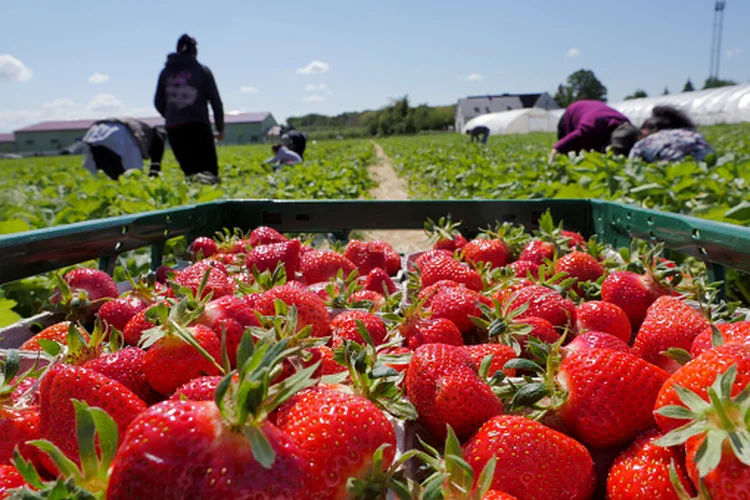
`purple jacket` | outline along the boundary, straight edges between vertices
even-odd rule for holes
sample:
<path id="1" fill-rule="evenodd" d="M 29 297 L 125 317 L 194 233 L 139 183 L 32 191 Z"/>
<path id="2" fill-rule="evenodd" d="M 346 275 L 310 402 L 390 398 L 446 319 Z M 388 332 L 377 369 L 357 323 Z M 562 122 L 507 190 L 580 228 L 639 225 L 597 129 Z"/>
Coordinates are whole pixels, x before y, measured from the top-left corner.
<path id="1" fill-rule="evenodd" d="M 621 124 L 629 121 L 625 116 L 600 101 L 581 100 L 575 102 L 568 106 L 561 119 L 558 129 L 558 135 L 560 139 L 554 148 L 561 153 L 566 154 L 571 151 L 577 152 L 587 150 L 603 151 L 609 143 L 612 132 Z"/>

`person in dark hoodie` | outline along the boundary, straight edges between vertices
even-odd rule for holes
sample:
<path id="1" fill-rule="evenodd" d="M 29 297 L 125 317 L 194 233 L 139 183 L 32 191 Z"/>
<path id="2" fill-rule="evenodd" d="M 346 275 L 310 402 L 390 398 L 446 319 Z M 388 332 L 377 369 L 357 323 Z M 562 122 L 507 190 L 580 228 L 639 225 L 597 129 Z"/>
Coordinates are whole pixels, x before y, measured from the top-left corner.
<path id="1" fill-rule="evenodd" d="M 573 103 L 566 109 L 558 124 L 558 141 L 551 152 L 549 158 L 550 164 L 556 155 L 589 150 L 604 152 L 609 145 L 614 153 L 628 156 L 630 150 L 638 139 L 638 131 L 624 115 L 600 101 L 588 100 L 581 100 Z"/>
<path id="2" fill-rule="evenodd" d="M 186 177 L 204 173 L 218 181 L 218 164 L 215 144 L 207 104 L 212 107 L 217 134 L 215 139 L 224 140 L 224 114 L 222 102 L 211 70 L 197 61 L 197 43 L 195 39 L 185 34 L 178 39 L 176 53 L 169 54 L 165 66 L 160 75 L 154 100 L 155 107 L 166 120 L 166 128 L 170 145 Z"/>

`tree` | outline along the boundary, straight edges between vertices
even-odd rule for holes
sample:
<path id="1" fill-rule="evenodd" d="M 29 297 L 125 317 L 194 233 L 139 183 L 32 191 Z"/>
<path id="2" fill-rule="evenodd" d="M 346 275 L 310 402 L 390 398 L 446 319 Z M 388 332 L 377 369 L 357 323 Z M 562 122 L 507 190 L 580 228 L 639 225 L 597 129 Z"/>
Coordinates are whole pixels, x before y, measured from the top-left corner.
<path id="1" fill-rule="evenodd" d="M 669 90 L 667 86 L 665 86 L 664 90 L 662 95 L 668 95 L 670 94 Z"/>
<path id="2" fill-rule="evenodd" d="M 642 89 L 637 89 L 634 93 L 625 97 L 624 99 L 627 100 L 639 98 L 643 98 L 648 97 L 648 94 Z"/>
<path id="3" fill-rule="evenodd" d="M 581 69 L 568 76 L 566 85 L 560 84 L 554 98 L 561 107 L 566 107 L 573 102 L 580 100 L 598 100 L 607 102 L 607 89 L 596 77 L 594 73 L 590 70 Z"/>
<path id="4" fill-rule="evenodd" d="M 689 78 L 682 89 L 682 92 L 691 92 L 695 90 L 691 80 Z"/>
<path id="5" fill-rule="evenodd" d="M 718 78 L 710 77 L 706 80 L 703 89 L 708 89 L 717 88 L 727 86 L 736 85 L 736 82 L 729 80 L 723 80 Z"/>

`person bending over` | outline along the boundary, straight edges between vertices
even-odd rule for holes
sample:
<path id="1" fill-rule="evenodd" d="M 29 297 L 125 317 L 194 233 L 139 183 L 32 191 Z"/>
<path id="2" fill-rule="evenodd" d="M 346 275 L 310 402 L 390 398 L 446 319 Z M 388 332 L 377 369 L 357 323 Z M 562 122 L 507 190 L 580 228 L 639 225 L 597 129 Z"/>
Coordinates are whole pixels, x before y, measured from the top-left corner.
<path id="1" fill-rule="evenodd" d="M 636 143 L 629 154 L 630 159 L 641 158 L 649 163 L 661 161 L 679 161 L 690 155 L 698 161 L 704 161 L 708 155 L 715 152 L 702 134 L 696 130 L 693 122 L 684 112 L 669 106 L 655 106 L 652 111 L 652 115 L 641 127 L 641 134 L 643 138 Z"/>

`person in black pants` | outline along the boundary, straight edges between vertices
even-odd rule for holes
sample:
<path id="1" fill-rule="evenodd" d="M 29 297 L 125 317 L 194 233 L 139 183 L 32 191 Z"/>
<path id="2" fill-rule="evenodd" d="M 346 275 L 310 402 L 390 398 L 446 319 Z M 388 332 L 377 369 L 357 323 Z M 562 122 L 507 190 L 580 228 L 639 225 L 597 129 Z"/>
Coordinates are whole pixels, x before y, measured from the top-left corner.
<path id="1" fill-rule="evenodd" d="M 216 140 L 224 140 L 224 114 L 222 102 L 211 70 L 197 61 L 197 41 L 188 35 L 182 35 L 178 40 L 176 53 L 169 54 L 166 64 L 160 75 L 154 100 L 155 107 L 166 120 L 166 128 L 170 145 L 186 177 L 190 177 L 200 174 L 208 174 L 209 179 L 218 180 L 218 164 L 214 139 L 208 112 L 209 102 L 213 111 L 216 130 Z"/>
<path id="2" fill-rule="evenodd" d="M 143 160 L 150 159 L 150 176 L 158 175 L 164 150 L 164 132 L 159 128 L 152 127 L 144 122 L 134 118 L 123 117 L 103 119 L 96 122 L 88 129 L 82 140 L 85 146 L 84 153 L 84 167 L 95 174 L 99 169 L 115 180 L 127 171 L 135 169 L 139 170 L 143 168 Z"/>
<path id="3" fill-rule="evenodd" d="M 297 153 L 303 160 L 307 140 L 306 136 L 292 127 L 288 127 L 282 131 L 281 142 L 284 146 Z"/>

